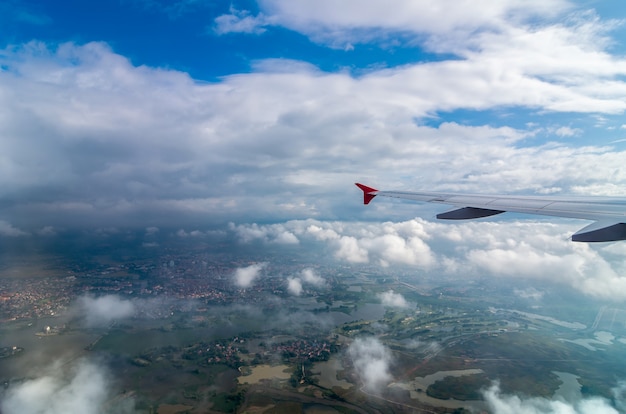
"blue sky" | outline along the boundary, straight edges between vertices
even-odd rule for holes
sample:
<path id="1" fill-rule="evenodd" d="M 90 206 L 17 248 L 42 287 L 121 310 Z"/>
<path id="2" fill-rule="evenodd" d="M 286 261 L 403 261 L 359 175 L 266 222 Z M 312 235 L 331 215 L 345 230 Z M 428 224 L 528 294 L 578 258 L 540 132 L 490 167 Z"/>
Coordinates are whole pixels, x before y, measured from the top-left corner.
<path id="1" fill-rule="evenodd" d="M 69 229 L 171 228 L 186 236 L 214 228 L 256 234 L 266 242 L 297 241 L 299 236 L 286 222 L 314 220 L 318 223 L 385 222 L 403 223 L 418 216 L 427 220 L 411 226 L 441 229 L 432 220 L 437 206 L 378 201 L 362 207 L 360 193 L 353 183 L 359 181 L 380 189 L 626 196 L 626 44 L 625 7 L 615 2 L 552 0 L 394 0 L 331 0 L 187 1 L 127 0 L 95 2 L 67 1 L 10 1 L 0 4 L 0 235 L 7 237 L 54 235 Z M 376 243 L 346 229 L 314 234 L 337 243 L 337 255 L 347 260 L 418 261 L 406 235 L 398 231 L 402 244 Z M 535 247 L 539 263 L 585 250 L 591 260 L 601 260 L 615 283 L 625 283 L 607 257 L 620 247 L 562 247 L 561 242 L 585 223 L 560 221 L 557 227 L 548 227 L 557 249 L 548 255 L 539 238 Z M 427 231 L 422 235 L 428 263 L 451 261 L 447 245 Z M 499 222 L 520 217 L 503 214 L 489 232 L 507 238 L 507 225 Z M 529 252 L 515 245 L 490 247 L 508 252 L 514 257 L 527 258 Z M 482 241 L 470 224 L 460 230 Z M 476 260 L 466 244 L 463 260 Z M 518 236 L 528 243 L 536 229 Z"/>
<path id="2" fill-rule="evenodd" d="M 83 43 L 96 40 L 108 43 L 115 51 L 129 58 L 134 64 L 168 68 L 188 72 L 195 80 L 218 81 L 220 77 L 236 73 L 251 72 L 253 61 L 271 58 L 281 58 L 307 61 L 325 71 L 350 70 L 356 74 L 383 66 L 391 67 L 421 60 L 439 59 L 437 55 L 402 43 L 384 48 L 376 44 L 359 45 L 349 52 L 314 42 L 304 34 L 278 26 L 262 27 L 263 34 L 235 33 L 220 36 L 215 19 L 235 13 L 250 15 L 259 13 L 259 6 L 253 1 L 226 2 L 191 1 L 169 2 L 129 0 L 125 1 L 99 2 L 94 4 L 77 1 L 65 1 L 57 3 L 37 2 L 10 2 L 4 7 L 10 10 L 4 18 L 11 30 L 2 34 L 4 44 L 18 44 L 37 39 L 52 43 L 74 42 Z"/>

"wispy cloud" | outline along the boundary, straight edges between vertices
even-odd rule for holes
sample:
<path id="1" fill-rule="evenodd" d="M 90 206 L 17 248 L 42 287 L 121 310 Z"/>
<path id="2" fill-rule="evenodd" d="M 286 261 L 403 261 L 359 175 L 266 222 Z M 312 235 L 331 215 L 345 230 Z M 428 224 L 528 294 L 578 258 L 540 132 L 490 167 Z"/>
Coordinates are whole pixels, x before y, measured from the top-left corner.
<path id="1" fill-rule="evenodd" d="M 0 220 L 0 235 L 2 236 L 17 237 L 23 236 L 27 236 L 30 234 L 14 226 L 8 222 L 3 220 Z"/>
<path id="2" fill-rule="evenodd" d="M 214 29 L 215 33 L 222 35 L 230 33 L 237 33 L 260 34 L 266 31 L 266 27 L 269 23 L 268 19 L 262 14 L 254 16 L 249 12 L 245 10 L 239 10 L 231 6 L 229 14 L 225 14 L 215 18 L 215 25 Z"/>
<path id="3" fill-rule="evenodd" d="M 135 315 L 136 309 L 134 304 L 130 300 L 122 298 L 116 295 L 105 295 L 100 297 L 88 296 L 82 296 L 78 299 L 76 311 L 78 315 L 86 318 L 86 322 L 88 326 L 103 326 L 117 320 L 124 319 Z"/>
<path id="4" fill-rule="evenodd" d="M 3 413 L 10 414 L 59 414 L 72 412 L 76 413 L 95 414 L 104 412 L 106 407 L 120 413 L 135 413 L 133 399 L 114 399 L 114 406 L 110 405 L 113 395 L 110 374 L 104 366 L 92 360 L 80 359 L 72 362 L 69 366 L 55 363 L 47 367 L 42 367 L 39 371 L 41 375 L 33 379 L 28 379 L 20 383 L 13 384 L 0 395 L 0 408 Z"/>

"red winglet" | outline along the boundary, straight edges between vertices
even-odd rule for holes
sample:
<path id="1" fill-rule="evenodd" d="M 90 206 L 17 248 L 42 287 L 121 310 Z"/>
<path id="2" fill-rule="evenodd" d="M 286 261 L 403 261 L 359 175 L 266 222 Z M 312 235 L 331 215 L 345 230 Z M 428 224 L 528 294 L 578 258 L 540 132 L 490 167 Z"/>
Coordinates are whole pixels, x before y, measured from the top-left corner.
<path id="1" fill-rule="evenodd" d="M 368 205 L 370 201 L 375 197 L 378 190 L 375 189 L 364 185 L 359 183 L 355 183 L 357 187 L 359 187 L 364 193 L 364 204 Z"/>

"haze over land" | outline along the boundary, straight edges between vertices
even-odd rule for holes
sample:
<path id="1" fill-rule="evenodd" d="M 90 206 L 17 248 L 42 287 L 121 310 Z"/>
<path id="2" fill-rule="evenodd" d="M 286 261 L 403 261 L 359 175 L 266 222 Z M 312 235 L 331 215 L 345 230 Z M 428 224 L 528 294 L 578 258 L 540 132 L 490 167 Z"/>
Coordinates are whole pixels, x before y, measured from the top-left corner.
<path id="1" fill-rule="evenodd" d="M 294 382 L 280 389 L 305 407 L 312 389 L 343 398 L 345 410 L 381 410 L 382 397 L 402 404 L 417 404 L 416 380 L 437 372 L 464 371 L 463 377 L 446 377 L 425 386 L 427 396 L 480 398 L 492 412 L 556 412 L 566 406 L 579 413 L 623 411 L 623 374 L 595 378 L 604 352 L 616 371 L 623 363 L 626 286 L 626 243 L 578 244 L 567 238 L 585 222 L 509 215 L 465 223 L 441 223 L 432 218 L 442 207 L 377 199 L 365 207 L 355 180 L 381 189 L 626 196 L 626 57 L 626 12 L 621 4 L 565 0 L 421 1 L 306 1 L 302 0 L 37 2 L 16 0 L 0 4 L 0 321 L 4 390 L 0 402 L 2 412 L 65 412 L 72 410 L 148 410 L 162 404 L 194 404 L 195 410 L 285 404 L 285 394 L 272 395 L 273 402 L 255 400 L 235 380 L 249 367 L 256 378 L 267 364 L 284 364 Z M 566 365 L 543 371 L 527 361 L 500 371 L 529 374 L 516 386 L 486 360 L 519 357 L 514 341 L 530 345 L 538 362 L 545 347 L 552 360 L 594 360 L 569 371 Z M 583 385 L 574 401 L 559 393 L 558 382 Z M 84 386 L 84 376 L 95 377 L 103 392 Z M 181 392 L 165 398 L 165 377 Z M 46 396 L 38 407 L 29 396 L 38 391 Z M 46 363 L 39 371 L 24 361 Z M 532 389 L 533 376 L 547 381 Z M 464 355 L 463 345 L 477 354 Z"/>

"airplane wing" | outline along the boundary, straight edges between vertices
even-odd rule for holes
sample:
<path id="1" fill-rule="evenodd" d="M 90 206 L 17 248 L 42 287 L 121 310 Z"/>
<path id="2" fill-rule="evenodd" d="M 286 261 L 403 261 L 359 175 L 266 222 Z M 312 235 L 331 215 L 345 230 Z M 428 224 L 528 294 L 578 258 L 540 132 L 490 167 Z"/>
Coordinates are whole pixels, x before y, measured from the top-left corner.
<path id="1" fill-rule="evenodd" d="M 356 184 L 364 193 L 364 204 L 368 204 L 375 196 L 380 196 L 451 205 L 455 209 L 437 215 L 438 219 L 460 220 L 486 217 L 506 212 L 513 212 L 551 216 L 592 220 L 595 222 L 575 233 L 572 237 L 572 241 L 587 242 L 600 242 L 626 240 L 626 199 L 607 197 L 571 197 L 537 196 L 492 195 L 431 192 L 380 191 L 356 182 Z"/>

